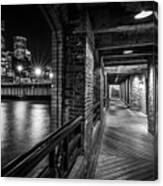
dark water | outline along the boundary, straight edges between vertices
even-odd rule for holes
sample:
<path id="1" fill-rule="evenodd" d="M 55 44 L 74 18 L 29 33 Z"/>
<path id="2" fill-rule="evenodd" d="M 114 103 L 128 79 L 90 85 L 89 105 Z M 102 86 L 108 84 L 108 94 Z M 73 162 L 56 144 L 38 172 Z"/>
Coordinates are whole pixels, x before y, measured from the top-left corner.
<path id="1" fill-rule="evenodd" d="M 20 155 L 24 152 L 28 151 L 31 147 L 43 139 L 49 132 L 49 123 L 50 119 L 49 114 L 49 105 L 48 101 L 13 101 L 9 100 L 11 101 L 2 101 L 1 106 L 1 130 L 2 128 L 1 135 L 1 160 L 2 166 L 4 165 L 19 155 Z"/>

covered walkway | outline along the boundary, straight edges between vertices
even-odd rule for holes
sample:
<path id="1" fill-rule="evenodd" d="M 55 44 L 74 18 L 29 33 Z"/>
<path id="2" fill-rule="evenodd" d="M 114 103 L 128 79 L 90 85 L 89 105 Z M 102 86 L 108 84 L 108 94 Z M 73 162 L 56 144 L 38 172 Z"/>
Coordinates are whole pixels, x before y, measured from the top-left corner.
<path id="1" fill-rule="evenodd" d="M 147 132 L 147 119 L 146 115 L 140 112 L 136 111 L 132 111 L 126 107 L 124 103 L 119 100 L 112 100 L 110 104 L 110 108 L 105 112 L 105 124 L 102 145 L 96 169 L 96 179 L 110 179 L 144 180 L 152 180 L 154 171 L 153 170 L 154 165 L 153 164 L 153 136 Z"/>
<path id="2" fill-rule="evenodd" d="M 157 3 L 152 2 L 134 2 L 88 3 L 56 4 L 43 4 L 37 5 L 49 26 L 51 35 L 51 61 L 52 71 L 54 75 L 51 84 L 50 113 L 50 124 L 49 135 L 43 139 L 31 149 L 10 162 L 2 168 L 2 176 L 15 177 L 39 177 L 62 178 L 105 179 L 124 179 L 152 180 L 157 179 L 157 138 L 158 104 L 157 96 L 158 92 L 158 83 L 157 28 Z M 135 19 L 136 15 L 142 14 L 142 10 L 151 12 L 150 16 L 142 19 Z M 118 99 L 112 99 L 116 96 Z M 103 112 L 104 107 L 107 109 Z"/>

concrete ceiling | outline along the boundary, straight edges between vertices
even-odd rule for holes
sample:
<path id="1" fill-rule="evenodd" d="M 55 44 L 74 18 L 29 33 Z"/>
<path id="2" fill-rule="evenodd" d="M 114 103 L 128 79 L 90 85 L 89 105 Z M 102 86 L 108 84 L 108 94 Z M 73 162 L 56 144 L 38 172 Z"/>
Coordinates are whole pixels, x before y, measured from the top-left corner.
<path id="1" fill-rule="evenodd" d="M 157 11 L 157 6 L 152 0 L 151 2 L 117 3 L 106 3 L 98 5 L 96 4 L 89 7 L 90 18 L 92 22 L 95 39 L 95 47 L 99 54 L 100 60 L 104 65 L 105 71 L 108 75 L 109 83 L 116 84 L 121 82 L 126 79 L 129 75 L 137 73 L 141 73 L 142 71 L 147 69 L 147 64 L 150 57 L 157 56 L 157 19 L 154 14 L 146 18 L 138 20 L 134 20 L 134 16 L 142 10 L 150 10 Z M 132 54 L 124 54 L 124 50 L 132 50 Z"/>

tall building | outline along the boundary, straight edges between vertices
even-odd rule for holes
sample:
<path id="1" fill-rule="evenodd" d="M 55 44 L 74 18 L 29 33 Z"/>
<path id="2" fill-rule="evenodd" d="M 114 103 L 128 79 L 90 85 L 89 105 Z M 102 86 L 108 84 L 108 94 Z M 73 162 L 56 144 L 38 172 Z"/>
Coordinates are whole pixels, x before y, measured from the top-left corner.
<path id="1" fill-rule="evenodd" d="M 7 68 L 6 63 L 6 59 L 5 44 L 5 24 L 3 20 L 1 22 L 1 72 L 2 82 L 5 76 L 6 76 L 6 71 L 7 69 L 6 66 Z"/>
<path id="2" fill-rule="evenodd" d="M 21 66 L 22 70 L 21 71 L 21 79 L 26 78 L 30 80 L 31 76 L 31 53 L 27 48 L 27 38 L 22 36 L 15 36 L 13 39 L 14 43 L 13 44 L 14 53 L 13 68 L 15 70 L 16 78 L 17 78 L 19 79 L 20 73 L 19 69 L 18 71 L 18 66 Z"/>
<path id="3" fill-rule="evenodd" d="M 25 58 L 27 46 L 27 38 L 20 36 L 15 36 L 14 39 L 13 47 L 14 49 L 14 57 L 19 60 L 24 60 Z"/>
<path id="4" fill-rule="evenodd" d="M 3 20 L 1 22 L 1 51 L 4 51 L 5 49 L 5 24 Z"/>

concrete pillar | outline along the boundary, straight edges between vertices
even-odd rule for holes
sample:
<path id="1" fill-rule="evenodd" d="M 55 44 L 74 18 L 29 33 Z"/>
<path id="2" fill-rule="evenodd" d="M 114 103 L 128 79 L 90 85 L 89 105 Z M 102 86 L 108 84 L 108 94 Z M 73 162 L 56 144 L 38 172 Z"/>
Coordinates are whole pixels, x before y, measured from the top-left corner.
<path id="1" fill-rule="evenodd" d="M 155 134 L 157 128 L 156 119 L 156 83 L 157 85 L 156 78 L 156 65 L 154 63 L 153 59 L 149 59 L 148 68 L 148 78 L 147 93 L 148 99 L 147 99 L 148 101 L 147 106 L 148 122 L 148 130 L 153 134 Z"/>
<path id="2" fill-rule="evenodd" d="M 154 178 L 157 179 L 158 175 L 158 67 L 157 62 L 153 59 L 149 59 L 148 70 L 147 88 L 147 105 L 148 123 L 148 128 L 149 132 L 151 132 L 154 136 Z"/>
<path id="3" fill-rule="evenodd" d="M 107 107 L 108 97 L 108 85 L 107 78 L 107 74 L 105 74 L 104 76 L 105 88 L 104 86 L 105 94 L 105 99 L 104 106 Z"/>
<path id="4" fill-rule="evenodd" d="M 110 98 L 110 86 L 108 82 L 107 87 L 107 108 L 109 108 Z"/>

